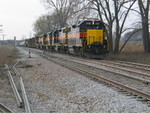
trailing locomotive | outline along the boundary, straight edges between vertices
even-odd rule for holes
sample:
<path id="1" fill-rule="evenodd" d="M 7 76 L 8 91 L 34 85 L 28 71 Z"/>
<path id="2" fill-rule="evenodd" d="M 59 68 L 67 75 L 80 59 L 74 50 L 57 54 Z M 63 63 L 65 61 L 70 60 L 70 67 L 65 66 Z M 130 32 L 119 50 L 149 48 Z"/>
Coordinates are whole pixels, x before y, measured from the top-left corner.
<path id="1" fill-rule="evenodd" d="M 52 31 L 40 36 L 29 39 L 26 40 L 26 45 L 28 45 L 30 47 L 34 47 L 42 49 L 51 51 L 55 51 L 69 53 L 77 55 L 81 55 L 88 56 L 86 55 L 93 56 L 97 56 L 102 55 L 109 51 L 108 47 L 108 43 L 105 31 L 105 27 L 103 22 L 99 21 L 84 20 L 77 25 L 70 26 L 57 30 Z"/>

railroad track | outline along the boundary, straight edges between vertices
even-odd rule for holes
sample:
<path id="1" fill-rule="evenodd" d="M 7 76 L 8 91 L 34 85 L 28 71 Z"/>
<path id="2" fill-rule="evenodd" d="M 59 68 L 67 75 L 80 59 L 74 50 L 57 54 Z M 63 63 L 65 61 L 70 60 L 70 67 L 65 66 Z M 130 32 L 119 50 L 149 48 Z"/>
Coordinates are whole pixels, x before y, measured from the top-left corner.
<path id="1" fill-rule="evenodd" d="M 149 83 L 150 77 L 150 68 L 145 69 L 142 65 L 142 67 L 138 67 L 138 68 L 134 65 L 128 65 L 130 64 L 126 65 L 125 63 L 121 62 L 120 63 L 111 61 L 101 60 L 97 61 L 99 60 L 89 60 L 78 58 L 72 58 L 68 57 L 67 59 L 70 59 L 75 61 L 78 62 L 80 61 L 84 63 L 85 62 L 86 62 L 97 65 L 99 67 L 104 68 L 108 70 L 113 70 L 111 71 L 110 72 L 118 74 L 121 73 L 127 73 L 125 74 L 121 74 L 124 75 L 129 76 L 129 77 L 134 79 L 135 77 L 138 81 L 138 78 L 140 81 L 140 77 L 143 82 L 145 78 L 145 83 Z M 146 67 L 148 66 L 147 64 Z"/>
<path id="2" fill-rule="evenodd" d="M 150 71 L 150 65 L 146 64 L 137 63 L 133 62 L 123 61 L 117 61 L 120 63 L 124 63 L 128 65 L 131 65 L 140 67 L 145 68 L 149 68 Z"/>
<path id="3" fill-rule="evenodd" d="M 116 62 L 112 61 L 108 61 L 104 60 L 101 62 L 108 64 L 117 66 L 126 67 L 133 69 L 139 70 L 140 69 L 141 70 L 150 72 L 150 65 L 148 65 L 137 63 L 130 62 L 120 61 L 114 61 Z"/>
<path id="4" fill-rule="evenodd" d="M 1 103 L 0 104 L 0 112 L 5 113 L 13 113 L 11 109 L 10 109 Z"/>
<path id="5" fill-rule="evenodd" d="M 124 90 L 122 91 L 126 91 L 132 94 L 133 95 L 135 95 L 145 100 L 150 100 L 150 92 L 145 92 L 150 90 L 146 89 L 145 91 L 141 90 L 140 91 L 137 87 L 136 89 L 137 85 L 136 87 L 128 86 L 128 84 L 121 83 L 121 81 L 120 80 L 116 81 L 111 79 L 112 78 L 108 78 L 108 76 L 101 76 L 100 72 L 98 72 L 98 70 L 102 70 L 97 68 L 98 67 L 94 67 L 91 65 L 84 64 L 80 62 L 81 63 L 72 60 L 68 60 L 68 57 L 67 59 L 65 58 L 56 57 L 52 55 L 52 56 L 49 54 L 44 54 L 44 55 L 40 53 L 42 56 L 47 58 L 47 59 L 52 61 L 56 63 L 64 66 L 71 69 L 84 74 L 89 76 L 89 77 L 93 78 L 97 80 L 103 81 L 103 82 L 111 85 L 118 88 Z M 142 87 L 148 87 L 147 82 L 148 84 L 150 81 L 145 79 L 141 79 L 137 78 L 138 79 L 134 79 L 134 80 L 138 81 L 137 83 L 138 85 L 140 80 L 143 83 L 146 83 L 145 85 L 141 84 L 144 86 Z M 103 70 L 104 71 L 105 71 L 105 73 L 110 71 L 111 70 L 104 69 Z M 113 75 L 116 76 L 116 74 L 114 71 Z M 117 73 L 120 77 L 123 77 L 119 75 L 122 75 Z M 128 78 L 130 78 L 132 77 L 128 76 Z M 129 81 L 127 80 L 129 79 L 125 80 L 127 82 Z M 109 72 L 111 73 L 113 72 Z M 132 80 L 131 82 L 133 82 Z M 126 77 L 127 79 L 127 76 Z M 132 78 L 133 79 L 133 76 Z"/>
<path id="6" fill-rule="evenodd" d="M 149 84 L 150 82 L 150 69 L 148 68 L 147 67 L 147 72 L 145 72 L 145 68 L 142 67 L 142 68 L 137 67 L 139 68 L 135 67 L 137 66 L 126 65 L 124 62 L 124 65 L 121 61 L 120 63 L 111 61 L 102 60 L 101 59 L 98 63 L 97 60 L 92 60 L 92 61 L 88 59 L 89 60 L 86 60 L 82 58 L 71 57 L 69 56 L 70 57 L 67 56 L 66 60 L 71 59 L 71 60 L 75 60 L 75 62 L 79 62 L 80 61 L 84 63 L 85 62 L 96 64 L 98 68 L 108 72 L 111 72 L 118 75 L 118 74 L 126 77 L 138 80 L 143 82 L 144 83 Z M 36 53 L 38 52 L 42 53 L 41 51 L 37 50 L 36 49 Z M 58 57 L 60 57 L 59 55 Z M 65 59 L 64 57 L 63 59 Z"/>
<path id="7" fill-rule="evenodd" d="M 127 91 L 136 95 L 140 97 L 143 97 L 145 99 L 150 100 L 150 94 L 148 94 L 144 92 L 138 90 L 128 86 L 124 85 L 120 83 L 107 78 L 100 76 L 99 75 L 94 73 L 81 68 L 82 67 L 78 67 L 76 64 L 76 66 L 68 64 L 69 63 L 65 63 L 68 61 L 63 61 L 61 60 L 60 62 L 60 58 L 54 58 L 53 56 L 51 57 L 43 56 L 50 60 L 58 64 L 62 65 L 66 67 L 77 71 L 87 75 L 91 77 L 104 82 L 108 84 L 110 84 L 114 86 Z"/>
<path id="8" fill-rule="evenodd" d="M 18 61 L 11 69 L 6 63 L 5 66 L 7 70 L 10 83 L 12 87 L 13 91 L 14 92 L 18 107 L 23 108 L 25 108 L 26 113 L 31 113 L 31 110 L 28 98 L 27 97 L 26 91 L 24 85 L 23 80 L 20 74 L 16 68 L 15 66 L 20 62 Z M 11 71 L 14 71 L 17 76 L 18 76 L 21 90 L 22 95 L 22 99 L 21 97 L 16 86 L 12 76 Z M 7 113 L 8 112 L 8 113 L 12 113 L 13 112 L 9 112 L 7 111 L 10 109 L 7 110 L 7 108 L 4 109 L 5 108 L 1 106 L 3 105 L 0 105 L 0 107 L 1 109 L 2 107 L 6 112 Z"/>

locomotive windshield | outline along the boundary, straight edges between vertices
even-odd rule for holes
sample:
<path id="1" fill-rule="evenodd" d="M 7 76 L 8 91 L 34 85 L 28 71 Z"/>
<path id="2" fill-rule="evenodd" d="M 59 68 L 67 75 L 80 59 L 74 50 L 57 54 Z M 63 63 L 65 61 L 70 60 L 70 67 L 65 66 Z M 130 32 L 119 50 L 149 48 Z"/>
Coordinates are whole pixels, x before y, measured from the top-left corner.
<path id="1" fill-rule="evenodd" d="M 84 32 L 88 29 L 101 29 L 105 30 L 105 28 L 104 24 L 100 21 L 83 21 L 85 22 L 81 23 L 79 27 L 80 27 L 80 31 L 83 32 Z"/>

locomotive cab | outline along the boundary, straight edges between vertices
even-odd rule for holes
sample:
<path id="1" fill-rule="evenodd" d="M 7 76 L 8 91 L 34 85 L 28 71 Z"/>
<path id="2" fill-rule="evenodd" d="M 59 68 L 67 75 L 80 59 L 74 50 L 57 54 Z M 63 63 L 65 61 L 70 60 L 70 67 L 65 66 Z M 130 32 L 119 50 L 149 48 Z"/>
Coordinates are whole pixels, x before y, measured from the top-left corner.
<path id="1" fill-rule="evenodd" d="M 86 51 L 90 52 L 94 54 L 101 54 L 108 51 L 108 46 L 107 39 L 105 39 L 105 28 L 104 23 L 103 23 L 100 21 L 84 21 L 79 25 L 80 29 L 80 38 L 82 41 L 82 46 L 84 51 Z"/>

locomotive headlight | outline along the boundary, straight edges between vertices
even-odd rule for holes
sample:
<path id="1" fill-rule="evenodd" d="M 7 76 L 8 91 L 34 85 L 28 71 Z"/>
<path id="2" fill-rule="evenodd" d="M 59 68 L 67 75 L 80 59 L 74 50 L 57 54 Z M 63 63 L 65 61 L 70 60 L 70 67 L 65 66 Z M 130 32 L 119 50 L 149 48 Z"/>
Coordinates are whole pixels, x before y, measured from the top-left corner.
<path id="1" fill-rule="evenodd" d="M 90 48 L 92 46 L 89 45 L 88 47 Z"/>

